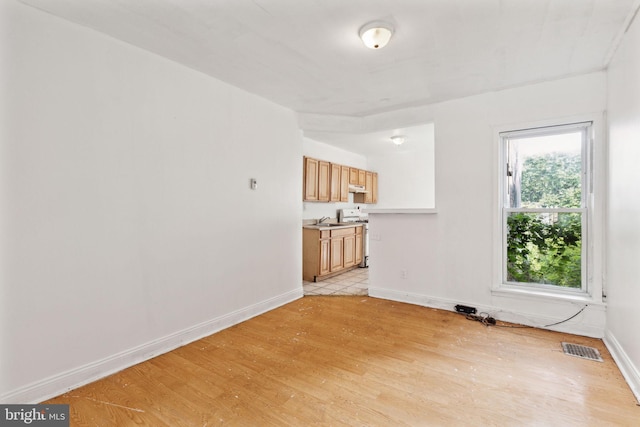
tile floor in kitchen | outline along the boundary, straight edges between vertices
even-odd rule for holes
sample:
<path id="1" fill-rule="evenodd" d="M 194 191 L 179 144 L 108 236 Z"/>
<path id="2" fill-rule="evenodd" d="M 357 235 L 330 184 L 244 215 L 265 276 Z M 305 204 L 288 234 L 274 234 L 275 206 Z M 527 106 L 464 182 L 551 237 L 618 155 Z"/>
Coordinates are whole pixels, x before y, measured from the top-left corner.
<path id="1" fill-rule="evenodd" d="M 341 274 L 318 282 L 313 282 L 303 281 L 304 296 L 325 295 L 368 295 L 368 268 L 357 268 Z"/>

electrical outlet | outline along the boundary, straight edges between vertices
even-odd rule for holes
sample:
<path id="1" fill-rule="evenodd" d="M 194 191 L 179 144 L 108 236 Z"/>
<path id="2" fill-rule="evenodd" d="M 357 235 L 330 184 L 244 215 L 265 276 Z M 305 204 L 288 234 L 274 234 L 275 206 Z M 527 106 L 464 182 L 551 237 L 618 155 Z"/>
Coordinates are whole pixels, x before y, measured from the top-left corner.
<path id="1" fill-rule="evenodd" d="M 381 235 L 379 234 L 371 234 L 370 237 L 370 239 L 376 241 L 380 241 L 381 239 Z"/>
<path id="2" fill-rule="evenodd" d="M 401 270 L 401 278 L 403 279 L 407 279 L 407 270 L 403 270 L 405 269 Z"/>

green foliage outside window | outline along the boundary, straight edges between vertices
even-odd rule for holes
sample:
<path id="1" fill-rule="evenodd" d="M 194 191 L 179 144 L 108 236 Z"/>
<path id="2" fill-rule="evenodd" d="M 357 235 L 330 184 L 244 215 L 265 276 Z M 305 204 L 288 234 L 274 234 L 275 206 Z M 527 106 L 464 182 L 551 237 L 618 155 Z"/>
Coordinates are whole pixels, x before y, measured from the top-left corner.
<path id="1" fill-rule="evenodd" d="M 582 240 L 581 213 L 510 213 L 507 219 L 508 234 L 507 243 L 507 280 L 513 282 L 549 284 L 564 287 L 581 288 L 581 246 Z M 576 208 L 581 207 L 581 166 L 580 155 L 556 154 L 530 157 L 524 162 L 522 176 L 522 205 L 531 208 L 547 208 L 551 207 Z"/>
<path id="2" fill-rule="evenodd" d="M 524 163 L 522 175 L 521 190 L 522 205 L 531 208 L 581 208 L 581 175 L 582 167 L 580 155 L 572 155 L 555 153 L 529 157 Z"/>
<path id="3" fill-rule="evenodd" d="M 580 215 L 572 213 L 557 214 L 557 221 L 550 222 L 545 214 L 523 213 L 513 213 L 508 216 L 507 223 L 509 231 L 507 253 L 507 269 L 509 281 L 548 284 L 566 287 L 581 288 L 581 224 Z"/>

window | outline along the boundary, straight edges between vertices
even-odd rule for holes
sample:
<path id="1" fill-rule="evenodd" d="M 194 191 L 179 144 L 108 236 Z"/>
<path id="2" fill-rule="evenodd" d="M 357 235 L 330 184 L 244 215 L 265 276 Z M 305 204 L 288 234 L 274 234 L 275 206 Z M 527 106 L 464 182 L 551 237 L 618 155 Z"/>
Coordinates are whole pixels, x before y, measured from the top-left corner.
<path id="1" fill-rule="evenodd" d="M 504 286 L 527 288 L 544 288 L 548 290 L 568 292 L 586 292 L 589 204 L 590 184 L 588 179 L 591 175 L 589 156 L 592 122 L 504 132 L 500 134 L 503 160 L 501 211 L 502 231 L 502 282 Z"/>

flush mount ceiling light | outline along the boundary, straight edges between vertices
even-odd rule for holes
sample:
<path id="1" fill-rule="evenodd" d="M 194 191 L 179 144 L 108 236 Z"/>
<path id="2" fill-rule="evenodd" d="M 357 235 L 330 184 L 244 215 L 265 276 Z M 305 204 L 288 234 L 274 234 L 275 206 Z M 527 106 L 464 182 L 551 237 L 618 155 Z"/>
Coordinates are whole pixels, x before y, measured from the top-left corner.
<path id="1" fill-rule="evenodd" d="M 362 27 L 359 32 L 359 35 L 365 45 L 366 46 L 371 49 L 378 49 L 387 45 L 393 33 L 393 27 L 388 23 L 380 21 L 375 21 L 367 24 Z"/>
<path id="2" fill-rule="evenodd" d="M 394 135 L 390 137 L 390 138 L 393 143 L 398 146 L 402 144 L 406 141 L 406 136 L 404 135 Z"/>

